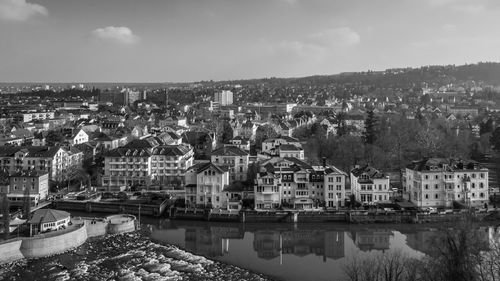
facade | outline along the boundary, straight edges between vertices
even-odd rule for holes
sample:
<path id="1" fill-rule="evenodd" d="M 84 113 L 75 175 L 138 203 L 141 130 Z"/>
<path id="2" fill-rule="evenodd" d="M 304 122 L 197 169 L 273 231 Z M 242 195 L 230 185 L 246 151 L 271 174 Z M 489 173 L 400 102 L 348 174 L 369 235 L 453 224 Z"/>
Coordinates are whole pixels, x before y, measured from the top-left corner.
<path id="1" fill-rule="evenodd" d="M 272 156 L 278 156 L 280 155 L 279 148 L 280 146 L 285 145 L 292 145 L 298 148 L 302 147 L 298 139 L 286 136 L 282 136 L 282 137 L 266 139 L 266 140 L 262 142 L 262 153 L 265 153 Z"/>
<path id="2" fill-rule="evenodd" d="M 194 206 L 208 208 L 222 208 L 226 209 L 228 200 L 226 199 L 224 190 L 229 186 L 229 171 L 226 166 L 214 164 L 215 163 L 206 162 L 208 163 L 200 163 L 189 168 L 185 175 L 186 189 L 185 201 L 187 206 Z"/>
<path id="3" fill-rule="evenodd" d="M 441 158 L 430 158 L 415 162 L 411 164 L 406 168 L 405 181 L 405 190 L 410 200 L 420 207 L 453 207 L 453 201 L 461 202 L 470 206 L 481 206 L 489 201 L 488 174 L 488 169 L 483 167 L 474 161 L 468 160 L 449 159 Z"/>
<path id="4" fill-rule="evenodd" d="M 35 228 L 35 232 L 41 232 L 54 231 L 62 229 L 68 227 L 70 220 L 70 214 L 67 212 L 58 210 L 48 209 L 40 209 L 35 211 L 32 217 L 29 222 L 32 226 L 32 228 Z"/>
<path id="5" fill-rule="evenodd" d="M 281 178 L 279 174 L 272 172 L 267 171 L 263 171 L 257 174 L 257 183 L 254 188 L 255 200 L 254 198 L 255 206 L 255 210 L 263 210 L 276 209 L 280 207 L 282 203 L 282 197 L 283 191 L 281 183 Z"/>
<path id="6" fill-rule="evenodd" d="M 214 93 L 214 102 L 219 104 L 219 106 L 225 106 L 233 104 L 233 94 L 231 91 L 223 90 L 224 91 Z"/>
<path id="7" fill-rule="evenodd" d="M 68 138 L 69 143 L 72 145 L 76 145 L 88 142 L 89 140 L 89 136 L 84 130 L 80 129 L 74 134 L 72 134 L 70 138 Z"/>
<path id="8" fill-rule="evenodd" d="M 285 144 L 278 147 L 279 158 L 280 157 L 292 157 L 304 160 L 304 150 L 300 147 L 298 147 L 294 145 L 289 144 Z"/>
<path id="9" fill-rule="evenodd" d="M 6 147 L 0 147 L 0 169 L 12 172 L 20 170 L 33 170 L 41 172 L 47 172 L 49 175 L 49 180 L 61 180 L 63 175 L 66 170 L 72 167 L 81 167 L 83 158 L 83 153 L 75 148 L 68 149 L 60 147 L 31 146 L 17 147 Z"/>
<path id="10" fill-rule="evenodd" d="M 391 198 L 393 195 L 389 182 L 389 177 L 383 173 L 368 165 L 354 168 L 350 173 L 351 187 L 352 194 L 355 196 L 355 200 L 359 201 L 364 204 L 386 203 L 391 202 Z"/>
<path id="11" fill-rule="evenodd" d="M 224 144 L 224 146 L 235 146 L 247 152 L 251 151 L 250 150 L 250 143 L 247 139 L 240 137 L 242 136 L 237 136 L 230 140 L 229 139 L 229 144 Z"/>
<path id="12" fill-rule="evenodd" d="M 260 209 L 276 208 L 270 207 L 263 201 L 268 201 L 272 204 L 277 204 L 276 199 L 285 206 L 297 209 L 307 210 L 322 207 L 335 207 L 344 206 L 344 202 L 348 195 L 345 188 L 347 174 L 335 167 L 330 165 L 312 166 L 299 159 L 291 157 L 285 158 L 272 158 L 266 161 L 261 164 L 261 176 L 257 178 L 257 187 L 255 195 L 255 203 L 256 209 L 260 203 L 261 205 Z M 268 184 L 273 175 L 278 179 L 273 181 L 273 185 Z M 261 202 L 257 201 L 260 195 Z M 257 193 L 261 190 L 261 194 Z M 259 180 L 264 175 L 263 179 Z"/>
<path id="13" fill-rule="evenodd" d="M 211 158 L 211 162 L 220 165 L 224 165 L 229 168 L 230 178 L 230 182 L 239 181 L 246 181 L 247 179 L 249 160 L 249 153 L 237 147 L 233 146 L 225 146 L 212 151 Z"/>
<path id="14" fill-rule="evenodd" d="M 15 115 L 14 118 L 14 122 L 20 122 L 27 123 L 36 120 L 41 120 L 54 119 L 54 112 L 27 112 L 25 113 L 20 113 Z"/>
<path id="15" fill-rule="evenodd" d="M 5 175 L 8 179 L 9 185 L 9 191 L 7 196 L 13 205 L 22 206 L 25 199 L 25 196 L 27 193 L 26 189 L 29 189 L 29 193 L 30 199 L 32 205 L 37 205 L 40 201 L 45 199 L 48 195 L 49 191 L 49 176 L 47 172 L 43 172 L 32 170 L 23 170 L 18 172 L 8 173 Z"/>
<path id="16" fill-rule="evenodd" d="M 104 167 L 104 174 L 102 177 L 102 185 L 104 189 L 111 190 L 120 189 L 124 187 L 141 186 L 160 188 L 170 185 L 181 185 L 184 178 L 184 173 L 193 163 L 193 159 L 194 153 L 192 147 L 188 145 L 165 145 L 150 147 L 144 146 L 140 147 L 131 145 L 115 149 L 110 151 L 105 154 Z"/>

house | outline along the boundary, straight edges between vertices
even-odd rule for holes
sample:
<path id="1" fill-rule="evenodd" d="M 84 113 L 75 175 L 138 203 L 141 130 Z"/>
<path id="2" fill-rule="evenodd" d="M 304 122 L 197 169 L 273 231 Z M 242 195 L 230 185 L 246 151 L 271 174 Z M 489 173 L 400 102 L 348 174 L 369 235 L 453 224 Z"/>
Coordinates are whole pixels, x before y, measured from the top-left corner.
<path id="1" fill-rule="evenodd" d="M 31 228 L 35 230 L 35 233 L 59 230 L 68 227 L 70 220 L 70 214 L 64 211 L 51 209 L 40 209 L 35 211 L 32 217 L 29 221 Z"/>
<path id="2" fill-rule="evenodd" d="M 82 129 L 80 129 L 70 135 L 67 139 L 70 145 L 76 145 L 88 142 L 89 140 L 89 135 Z"/>
<path id="3" fill-rule="evenodd" d="M 45 172 L 33 170 L 19 170 L 21 171 L 9 172 L 4 172 L 2 176 L 4 178 L 8 178 L 9 190 L 7 196 L 13 206 L 22 206 L 27 195 L 29 194 L 31 205 L 36 206 L 42 200 L 47 198 L 49 191 L 49 174 Z"/>
<path id="4" fill-rule="evenodd" d="M 227 208 L 227 201 L 225 197 L 225 193 L 223 191 L 229 184 L 229 171 L 227 167 L 222 165 L 219 165 L 209 162 L 197 164 L 191 167 L 186 171 L 185 180 L 186 185 L 185 200 L 187 206 L 194 206 L 208 208 Z"/>
<path id="5" fill-rule="evenodd" d="M 477 162 L 471 160 L 467 160 L 447 158 L 429 158 L 416 161 L 406 167 L 404 190 L 410 200 L 420 207 L 453 207 L 453 201 L 461 202 L 470 206 L 481 206 L 489 201 L 489 196 L 488 169 L 482 166 Z"/>
<path id="6" fill-rule="evenodd" d="M 197 131 L 188 131 L 183 134 L 182 137 L 183 144 L 184 143 L 190 144 L 194 149 L 195 159 L 209 159 L 210 155 L 212 151 L 216 146 L 216 141 L 215 134 L 211 132 Z"/>
<path id="7" fill-rule="evenodd" d="M 388 203 L 392 199 L 393 193 L 390 187 L 389 178 L 387 175 L 370 166 L 366 165 L 362 167 L 358 166 L 351 170 L 350 176 L 352 193 L 355 197 L 355 200 L 359 201 L 363 204 Z"/>
<path id="8" fill-rule="evenodd" d="M 298 148 L 302 148 L 301 144 L 298 139 L 286 136 L 280 136 L 282 137 L 266 139 L 262 143 L 262 153 L 264 153 L 273 156 L 278 156 L 280 155 L 279 148 L 281 145 L 292 145 Z M 286 148 L 290 148 L 289 146 Z"/>
<path id="9" fill-rule="evenodd" d="M 227 166 L 229 168 L 230 178 L 230 183 L 237 181 L 246 181 L 247 179 L 249 160 L 249 153 L 237 147 L 233 146 L 225 146 L 220 148 L 213 151 L 211 155 L 211 162 L 213 163 Z"/>
<path id="10" fill-rule="evenodd" d="M 237 136 L 230 140 L 229 139 L 229 144 L 224 144 L 224 146 L 235 146 L 247 152 L 251 151 L 250 150 L 250 144 L 249 140 L 244 138 L 240 136 Z"/>
<path id="11" fill-rule="evenodd" d="M 304 149 L 303 151 L 302 147 L 298 147 L 294 145 L 290 144 L 282 144 L 284 145 L 280 145 L 278 148 L 279 157 L 283 158 L 286 157 L 292 157 L 304 160 Z"/>
<path id="12" fill-rule="evenodd" d="M 38 147 L 32 146 L 24 146 L 16 147 L 0 146 L 0 169 L 12 172 L 20 170 L 33 170 L 45 172 L 48 172 L 49 176 L 49 180 L 57 180 L 61 179 L 65 170 L 71 167 L 81 167 L 83 158 L 83 153 L 75 148 L 68 149 L 60 147 L 48 147 L 42 146 Z"/>

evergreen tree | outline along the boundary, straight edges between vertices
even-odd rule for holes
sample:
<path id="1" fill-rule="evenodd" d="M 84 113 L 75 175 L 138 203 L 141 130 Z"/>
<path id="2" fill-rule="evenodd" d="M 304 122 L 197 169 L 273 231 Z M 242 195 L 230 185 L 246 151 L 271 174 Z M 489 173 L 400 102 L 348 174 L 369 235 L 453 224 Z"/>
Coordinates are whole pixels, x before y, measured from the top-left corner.
<path id="1" fill-rule="evenodd" d="M 31 205 L 30 190 L 29 186 L 25 188 L 23 201 L 24 217 L 25 219 L 29 219 L 30 217 L 31 209 Z"/>
<path id="2" fill-rule="evenodd" d="M 493 132 L 490 138 L 490 143 L 493 147 L 494 150 L 499 151 L 500 151 L 500 127 L 497 127 Z"/>
<path id="3" fill-rule="evenodd" d="M 376 140 L 377 136 L 376 132 L 377 130 L 377 119 L 373 111 L 369 111 L 368 110 L 367 115 L 365 122 L 365 131 L 363 135 L 363 139 L 366 145 L 367 144 L 374 144 Z"/>
<path id="4" fill-rule="evenodd" d="M 7 194 L 3 194 L 2 207 L 2 213 L 4 229 L 4 239 L 8 239 L 9 234 L 10 230 L 10 204 Z"/>

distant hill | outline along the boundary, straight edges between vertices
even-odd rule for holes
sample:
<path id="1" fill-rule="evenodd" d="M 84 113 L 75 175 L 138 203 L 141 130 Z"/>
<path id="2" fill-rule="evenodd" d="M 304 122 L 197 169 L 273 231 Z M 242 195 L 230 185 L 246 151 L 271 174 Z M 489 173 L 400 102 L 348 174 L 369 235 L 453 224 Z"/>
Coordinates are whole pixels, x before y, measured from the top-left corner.
<path id="1" fill-rule="evenodd" d="M 494 62 L 485 62 L 483 63 L 471 64 L 465 65 L 425 66 L 418 68 L 406 68 L 388 69 L 384 71 L 374 71 L 342 73 L 333 75 L 321 75 L 297 78 L 271 78 L 240 80 L 210 82 L 204 81 L 198 83 L 206 86 L 211 85 L 237 84 L 246 85 L 266 84 L 270 86 L 314 85 L 318 86 L 332 84 L 346 84 L 369 85 L 380 87 L 399 87 L 404 88 L 417 86 L 421 86 L 424 82 L 431 86 L 451 84 L 460 84 L 468 82 L 477 84 L 500 85 L 500 63 Z"/>

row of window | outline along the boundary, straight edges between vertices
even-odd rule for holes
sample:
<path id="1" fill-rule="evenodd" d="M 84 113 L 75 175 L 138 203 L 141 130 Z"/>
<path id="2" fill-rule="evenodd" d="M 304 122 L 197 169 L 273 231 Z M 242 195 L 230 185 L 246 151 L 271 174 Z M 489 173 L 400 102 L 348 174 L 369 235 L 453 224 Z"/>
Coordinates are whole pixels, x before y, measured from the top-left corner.
<path id="1" fill-rule="evenodd" d="M 484 188 L 485 186 L 483 182 L 480 182 L 479 184 L 479 188 Z M 444 187 L 448 189 L 452 189 L 454 187 L 451 185 L 445 185 Z M 439 189 L 440 187 L 440 185 L 439 184 L 435 184 L 434 187 L 435 189 Z M 476 188 L 476 183 L 471 183 L 471 188 Z M 427 191 L 429 188 L 429 184 L 425 184 L 424 187 Z M 457 189 L 460 189 L 460 185 L 457 185 Z"/>
<path id="2" fill-rule="evenodd" d="M 443 179 L 453 179 L 453 175 L 446 175 L 446 173 L 443 177 L 445 178 Z M 477 175 L 476 173 L 472 173 L 471 172 L 470 177 L 473 178 L 473 179 L 477 177 Z M 479 177 L 483 179 L 485 178 L 485 173 L 479 173 Z M 435 176 L 434 174 L 434 179 L 440 179 L 440 175 L 436 174 Z M 424 175 L 424 177 L 427 181 L 430 177 L 429 175 Z M 467 176 L 467 174 L 463 174 L 463 178 L 466 178 Z M 461 177 L 459 176 L 461 175 L 457 174 L 457 179 Z"/>

